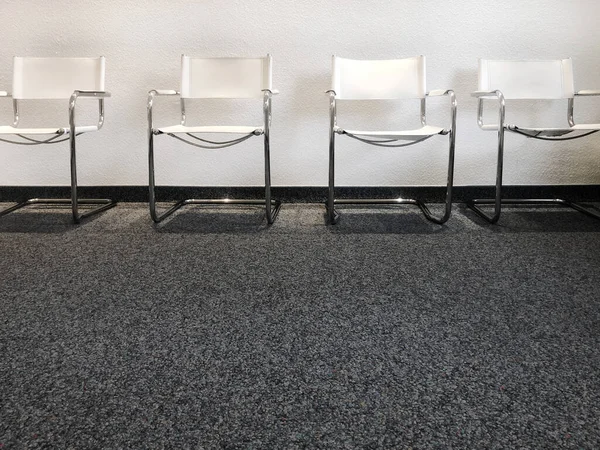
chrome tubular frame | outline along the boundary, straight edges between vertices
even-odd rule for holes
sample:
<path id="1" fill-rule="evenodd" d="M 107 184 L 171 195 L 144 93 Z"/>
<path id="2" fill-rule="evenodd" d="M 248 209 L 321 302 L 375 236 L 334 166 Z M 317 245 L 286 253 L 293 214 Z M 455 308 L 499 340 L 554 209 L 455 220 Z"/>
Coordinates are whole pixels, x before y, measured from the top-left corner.
<path id="1" fill-rule="evenodd" d="M 148 95 L 147 111 L 148 125 L 149 173 L 149 207 L 152 220 L 156 223 L 161 222 L 183 206 L 195 204 L 202 205 L 240 205 L 265 206 L 267 222 L 270 226 L 275 220 L 281 207 L 281 201 L 271 200 L 270 151 L 271 98 L 273 93 L 268 90 L 264 90 L 263 100 L 264 130 L 265 184 L 265 199 L 187 199 L 178 201 L 169 207 L 163 213 L 158 213 L 157 209 L 155 192 L 156 188 L 154 153 L 154 139 L 155 131 L 153 127 L 153 105 L 155 97 L 161 95 L 180 95 L 179 92 L 152 90 Z M 181 113 L 181 124 L 185 126 L 185 104 L 184 99 L 180 99 Z M 242 142 L 245 138 L 237 141 Z"/>
<path id="2" fill-rule="evenodd" d="M 339 215 L 334 207 L 335 201 L 334 189 L 335 175 L 335 128 L 337 124 L 337 111 L 336 100 L 334 91 L 326 91 L 329 93 L 330 103 L 330 119 L 329 142 L 329 181 L 327 207 L 327 214 L 330 224 L 335 225 L 339 217 Z"/>
<path id="3" fill-rule="evenodd" d="M 574 98 L 569 98 L 568 101 L 567 114 L 567 118 L 569 126 L 571 127 L 575 126 L 574 115 Z"/>
<path id="4" fill-rule="evenodd" d="M 183 126 L 187 125 L 186 124 L 186 114 L 185 99 L 181 98 L 180 97 L 180 101 L 181 119 L 180 124 Z"/>
<path id="5" fill-rule="evenodd" d="M 19 122 L 20 117 L 19 116 L 19 110 L 18 101 L 17 99 L 13 99 L 13 127 L 17 127 Z"/>
<path id="6" fill-rule="evenodd" d="M 433 216 L 427 205 L 418 199 L 407 199 L 403 198 L 389 199 L 335 199 L 335 139 L 337 124 L 337 113 L 335 91 L 328 91 L 330 99 L 329 159 L 329 180 L 328 199 L 326 205 L 328 222 L 335 225 L 339 219 L 339 214 L 335 209 L 335 204 L 381 205 L 386 204 L 394 205 L 409 204 L 418 206 L 427 219 L 437 224 L 443 224 L 451 217 L 455 151 L 456 131 L 457 101 L 454 91 L 450 90 L 442 91 L 438 94 L 430 95 L 435 96 L 442 95 L 450 97 L 451 109 L 451 128 L 443 134 L 448 134 L 449 142 L 449 153 L 448 162 L 447 185 L 444 214 L 438 218 Z M 426 98 L 422 98 L 421 102 L 420 119 L 423 126 L 427 124 L 426 113 Z"/>
<path id="7" fill-rule="evenodd" d="M 265 187 L 265 210 L 268 224 L 272 224 L 280 209 L 281 205 L 280 201 L 272 202 L 271 196 L 270 143 L 270 129 L 272 118 L 272 92 L 265 89 L 263 97 L 264 130 L 264 143 Z"/>
<path id="8" fill-rule="evenodd" d="M 468 207 L 470 208 L 483 218 L 491 223 L 496 223 L 499 219 L 501 211 L 501 206 L 503 166 L 504 139 L 505 129 L 505 98 L 501 91 L 498 90 L 487 93 L 486 97 L 496 97 L 499 105 L 498 114 L 498 149 L 497 160 L 496 187 L 496 194 L 494 200 L 482 199 L 477 199 L 467 202 Z M 483 119 L 483 93 L 478 99 L 478 125 L 481 129 L 485 129 L 490 126 L 485 125 Z M 477 204 L 495 204 L 494 216 L 489 216 L 478 207 Z"/>
<path id="9" fill-rule="evenodd" d="M 505 128 L 518 134 L 523 134 L 506 127 L 505 118 L 505 98 L 501 91 L 495 90 L 496 91 L 474 93 L 473 96 L 478 97 L 478 124 L 481 129 L 485 130 L 496 129 L 495 125 L 485 124 L 483 118 L 483 105 L 484 99 L 497 98 L 499 106 L 497 132 L 498 130 L 497 157 L 497 168 L 495 190 L 495 199 L 474 199 L 466 202 L 467 206 L 471 209 L 478 215 L 491 224 L 497 223 L 500 217 L 502 205 L 546 205 L 551 204 L 569 207 L 596 219 L 600 219 L 600 214 L 593 211 L 577 203 L 562 199 L 557 198 L 551 199 L 502 199 L 502 187 L 504 148 L 504 138 Z M 574 101 L 571 97 L 568 101 L 567 116 L 568 122 L 571 127 L 575 125 L 573 117 Z M 481 209 L 479 205 L 494 205 L 494 211 L 492 215 L 488 214 Z M 574 138 L 583 137 L 591 133 L 586 134 Z M 547 140 L 561 140 L 559 139 L 544 139 Z"/>
<path id="10" fill-rule="evenodd" d="M 69 102 L 69 123 L 70 161 L 71 187 L 71 199 L 55 199 L 33 198 L 17 204 L 0 211 L 0 216 L 2 216 L 26 206 L 33 205 L 71 205 L 73 223 L 78 224 L 83 219 L 116 206 L 116 202 L 110 199 L 78 199 L 77 192 L 78 186 L 77 181 L 76 158 L 76 137 L 75 110 L 77 99 L 81 97 L 97 98 L 99 103 L 98 130 L 104 125 L 104 98 L 110 97 L 110 93 L 102 91 L 83 91 L 75 90 L 71 96 Z M 17 126 L 19 119 L 19 114 L 18 101 L 13 98 L 13 103 L 14 119 L 13 126 Z M 79 213 L 79 205 L 100 205 L 82 214 Z M 46 143 L 43 141 L 37 141 L 29 139 L 23 136 L 26 140 L 31 141 L 25 145 L 32 145 Z M 47 143 L 53 143 L 50 139 Z"/>

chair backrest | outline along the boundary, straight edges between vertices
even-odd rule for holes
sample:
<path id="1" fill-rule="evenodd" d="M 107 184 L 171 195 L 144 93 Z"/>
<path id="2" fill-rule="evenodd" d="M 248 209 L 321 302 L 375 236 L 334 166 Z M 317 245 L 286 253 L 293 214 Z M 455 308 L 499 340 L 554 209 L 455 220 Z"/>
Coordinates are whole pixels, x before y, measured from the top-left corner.
<path id="1" fill-rule="evenodd" d="M 88 58 L 34 57 L 14 57 L 13 76 L 13 89 L 12 94 L 14 99 L 62 99 L 69 98 L 75 90 L 88 90 L 105 91 L 105 57 Z"/>
<path id="2" fill-rule="evenodd" d="M 181 87 L 181 98 L 258 98 L 263 96 L 262 89 L 272 89 L 272 59 L 270 55 L 262 58 L 194 58 L 182 54 Z"/>
<path id="3" fill-rule="evenodd" d="M 356 60 L 341 58 L 333 56 L 332 79 L 332 89 L 336 94 L 336 98 L 344 100 L 394 99 L 411 98 L 424 98 L 426 93 L 426 65 L 424 56 L 418 56 L 404 59 L 384 60 Z"/>
<path id="4" fill-rule="evenodd" d="M 532 60 L 493 60 L 479 59 L 479 79 L 478 90 L 483 91 L 500 90 L 507 99 L 559 99 L 572 98 L 574 94 L 574 86 L 572 59 L 536 61 Z"/>

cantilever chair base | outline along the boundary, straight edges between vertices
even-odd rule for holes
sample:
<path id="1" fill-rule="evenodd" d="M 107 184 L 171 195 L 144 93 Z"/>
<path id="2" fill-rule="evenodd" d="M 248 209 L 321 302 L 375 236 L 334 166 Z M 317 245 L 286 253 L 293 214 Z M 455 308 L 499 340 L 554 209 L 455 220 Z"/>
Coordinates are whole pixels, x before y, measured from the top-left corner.
<path id="1" fill-rule="evenodd" d="M 10 94 L 4 92 L 0 97 L 13 98 L 13 126 L 0 126 L 0 133 L 3 137 L 0 141 L 20 145 L 30 145 L 53 144 L 68 141 L 70 150 L 70 164 L 71 192 L 70 199 L 49 199 L 33 198 L 7 208 L 0 212 L 0 217 L 24 207 L 32 205 L 61 206 L 70 206 L 74 223 L 80 223 L 81 219 L 85 218 L 113 207 L 117 204 L 111 199 L 79 199 L 77 190 L 76 137 L 83 133 L 99 131 L 104 123 L 104 99 L 111 97 L 110 93 L 104 90 L 105 66 L 105 57 L 91 58 L 44 58 L 14 57 L 13 82 L 14 93 Z M 68 106 L 69 127 L 35 128 L 19 128 L 19 100 L 50 100 L 69 99 Z M 98 120 L 96 125 L 80 126 L 76 123 L 76 106 L 79 98 L 89 98 L 98 100 Z M 80 215 L 79 205 L 95 205 L 96 207 Z M 8 139 L 4 136 L 17 136 L 20 140 Z M 44 135 L 51 135 L 47 138 L 39 137 Z M 38 81 L 43 78 L 44 84 Z"/>
<path id="2" fill-rule="evenodd" d="M 487 222 L 494 224 L 499 221 L 502 204 L 525 205 L 544 205 L 553 204 L 572 208 L 596 219 L 600 219 L 600 214 L 577 203 L 561 199 L 502 199 L 504 152 L 504 136 L 506 131 L 545 141 L 564 141 L 581 138 L 600 131 L 600 124 L 576 124 L 574 118 L 574 98 L 582 96 L 599 96 L 600 91 L 594 90 L 574 91 L 572 60 L 568 59 L 539 61 L 525 60 L 479 60 L 479 77 L 478 90 L 471 95 L 478 98 L 477 122 L 481 129 L 498 132 L 495 195 L 494 199 L 478 199 L 467 201 L 466 205 Z M 520 127 L 506 123 L 506 100 L 517 100 L 519 99 L 557 100 L 562 99 L 568 100 L 567 116 L 568 126 L 559 128 L 540 128 Z M 483 117 L 484 99 L 495 99 L 498 103 L 498 122 L 486 124 Z M 491 215 L 481 210 L 480 205 L 495 205 Z M 583 133 L 570 136 L 572 132 Z M 493 86 L 490 80 L 494 80 Z"/>
<path id="3" fill-rule="evenodd" d="M 270 145 L 271 105 L 272 96 L 278 92 L 272 88 L 272 59 L 270 55 L 260 58 L 191 58 L 182 54 L 181 91 L 153 90 L 149 92 L 147 105 L 148 119 L 149 197 L 150 214 L 153 221 L 159 223 L 182 207 L 188 205 L 251 205 L 264 207 L 268 225 L 273 223 L 280 210 L 281 202 L 271 198 Z M 154 135 L 165 134 L 192 146 L 207 149 L 221 149 L 239 144 L 254 136 L 264 136 L 264 199 L 188 199 L 175 202 L 162 213 L 157 213 L 155 189 Z M 185 103 L 187 99 L 211 99 L 262 98 L 264 123 L 262 127 L 248 126 L 186 126 Z M 174 95 L 180 97 L 181 113 L 181 121 L 179 125 L 157 128 L 153 127 L 153 99 L 159 95 Z M 202 138 L 196 134 L 217 134 L 242 135 L 240 137 L 223 141 L 216 141 Z M 244 73 L 242 77 L 236 73 Z"/>
<path id="4" fill-rule="evenodd" d="M 596 213 L 578 203 L 567 200 L 555 198 L 556 199 L 509 199 L 501 200 L 500 205 L 547 205 L 549 204 L 569 207 L 595 219 L 600 219 L 600 213 Z M 466 202 L 467 206 L 486 221 L 492 224 L 497 223 L 500 217 L 500 209 L 498 208 L 493 216 L 484 212 L 478 205 L 492 205 L 496 204 L 496 200 L 492 199 L 476 199 Z"/>
<path id="5" fill-rule="evenodd" d="M 332 56 L 332 87 L 327 92 L 330 98 L 329 157 L 329 172 L 328 195 L 326 205 L 327 219 L 330 225 L 335 225 L 339 219 L 339 214 L 335 209 L 335 204 L 381 205 L 386 204 L 393 205 L 408 204 L 418 206 L 429 221 L 440 225 L 445 223 L 451 216 L 456 126 L 456 117 L 457 105 L 455 93 L 451 90 L 426 91 L 425 56 L 392 60 L 353 60 Z M 365 198 L 361 199 L 335 199 L 335 169 L 336 135 L 344 135 L 370 145 L 387 148 L 401 148 L 417 144 L 436 135 L 448 136 L 449 141 L 446 192 L 444 214 L 438 218 L 433 216 L 426 204 L 419 200 L 402 198 L 390 199 Z M 420 98 L 420 127 L 412 130 L 368 131 L 347 130 L 337 125 L 337 100 L 399 100 Z M 426 111 L 427 97 L 448 96 L 450 100 L 451 126 L 447 128 L 427 125 Z"/>
<path id="6" fill-rule="evenodd" d="M 12 206 L 0 211 L 0 217 L 8 214 L 24 207 L 34 205 L 57 206 L 73 206 L 72 200 L 68 199 L 54 199 L 32 198 Z M 82 199 L 77 201 L 77 205 L 100 205 L 93 209 L 82 214 L 73 214 L 73 222 L 77 224 L 83 219 L 104 211 L 116 206 L 116 202 L 110 199 Z"/>
<path id="7" fill-rule="evenodd" d="M 395 205 L 408 204 L 418 206 L 429 221 L 440 225 L 445 223 L 449 218 L 449 216 L 440 218 L 434 217 L 425 203 L 416 199 L 396 198 L 398 199 L 335 199 L 333 204 L 374 205 Z M 334 208 L 333 215 L 329 214 L 326 202 L 326 210 L 327 210 L 330 223 L 334 225 L 338 222 L 340 215 Z"/>
<path id="8" fill-rule="evenodd" d="M 187 205 L 244 205 L 261 206 L 266 207 L 266 203 L 265 200 L 255 199 L 246 199 L 248 200 L 240 199 L 187 199 L 176 202 L 162 214 L 157 214 L 155 206 L 151 212 L 152 218 L 155 223 L 159 223 L 171 215 L 180 208 Z M 270 226 L 274 222 L 281 208 L 281 201 L 277 200 L 272 200 L 271 202 L 270 219 L 267 214 L 267 221 Z"/>

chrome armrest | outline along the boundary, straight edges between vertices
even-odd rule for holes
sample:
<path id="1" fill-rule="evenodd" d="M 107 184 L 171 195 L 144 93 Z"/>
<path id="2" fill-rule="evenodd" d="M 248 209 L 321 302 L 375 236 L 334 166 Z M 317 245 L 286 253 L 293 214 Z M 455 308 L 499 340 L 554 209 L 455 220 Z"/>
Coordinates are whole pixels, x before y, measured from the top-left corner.
<path id="1" fill-rule="evenodd" d="M 574 99 L 575 97 L 596 96 L 600 96 L 600 90 L 581 90 L 574 93 L 574 97 L 570 98 L 568 100 L 568 105 L 567 118 L 568 122 L 571 127 L 575 126 L 576 124 L 574 120 Z"/>
<path id="2" fill-rule="evenodd" d="M 79 90 L 75 90 L 73 94 L 74 95 L 78 97 L 85 97 L 102 98 L 106 98 L 111 97 L 111 93 L 104 91 L 91 91 Z"/>
<path id="3" fill-rule="evenodd" d="M 97 98 L 99 103 L 98 130 L 100 130 L 104 123 L 104 99 L 111 96 L 110 92 L 102 91 L 75 90 L 70 98 L 69 105 L 69 123 L 71 130 L 72 135 L 75 129 L 75 109 L 76 103 L 78 98 Z"/>
<path id="4" fill-rule="evenodd" d="M 427 98 L 428 97 L 441 96 L 449 95 L 452 90 L 432 90 L 426 93 Z"/>
<path id="5" fill-rule="evenodd" d="M 492 90 L 494 91 L 476 91 L 471 93 L 472 98 L 473 97 L 480 98 L 497 98 L 501 93 L 502 95 L 501 91 L 497 90 Z"/>
<path id="6" fill-rule="evenodd" d="M 503 93 L 499 90 L 494 90 L 492 91 L 476 91 L 471 94 L 472 97 L 478 98 L 478 119 L 477 117 L 478 126 L 483 130 L 501 130 L 504 128 L 505 114 L 505 99 Z M 499 103 L 499 120 L 497 125 L 493 124 L 484 124 L 483 117 L 483 99 L 497 99 Z"/>
<path id="7" fill-rule="evenodd" d="M 600 96 L 600 90 L 581 90 L 579 91 L 578 91 L 573 95 L 578 96 Z"/>
<path id="8" fill-rule="evenodd" d="M 147 106 L 150 110 L 151 109 L 153 105 L 153 101 L 154 97 L 159 96 L 177 96 L 181 94 L 178 91 L 174 90 L 169 90 L 153 89 L 148 92 L 148 97 Z"/>
<path id="9" fill-rule="evenodd" d="M 264 132 L 267 140 L 269 136 L 269 131 L 272 120 L 272 96 L 277 94 L 280 92 L 277 90 L 263 89 L 263 104 L 264 126 Z"/>
<path id="10" fill-rule="evenodd" d="M 150 91 L 149 90 L 149 95 L 166 96 L 170 96 L 179 95 L 179 92 L 175 90 L 169 90 L 155 89 Z"/>
<path id="11" fill-rule="evenodd" d="M 148 108 L 151 108 L 152 106 L 153 101 L 154 97 L 159 96 L 177 96 L 181 94 L 178 91 L 174 90 L 169 90 L 153 89 L 148 92 Z"/>
<path id="12" fill-rule="evenodd" d="M 456 95 L 454 91 L 450 89 L 447 90 L 434 90 L 430 91 L 425 94 L 425 98 L 421 99 L 421 122 L 424 127 L 427 123 L 426 118 L 426 98 L 432 97 L 450 96 L 451 118 L 451 126 L 450 130 L 454 131 L 456 127 L 457 105 Z"/>
<path id="13" fill-rule="evenodd" d="M 154 99 L 157 96 L 179 96 L 181 92 L 174 90 L 151 89 L 148 93 L 147 102 L 147 106 L 148 124 L 150 131 L 152 128 L 152 111 Z M 183 99 L 181 99 L 182 119 L 181 123 L 185 125 L 185 111 Z"/>
<path id="14" fill-rule="evenodd" d="M 335 128 L 337 127 L 337 115 L 336 96 L 336 92 L 330 89 L 324 92 L 329 95 L 330 111 L 330 133 L 333 133 Z"/>

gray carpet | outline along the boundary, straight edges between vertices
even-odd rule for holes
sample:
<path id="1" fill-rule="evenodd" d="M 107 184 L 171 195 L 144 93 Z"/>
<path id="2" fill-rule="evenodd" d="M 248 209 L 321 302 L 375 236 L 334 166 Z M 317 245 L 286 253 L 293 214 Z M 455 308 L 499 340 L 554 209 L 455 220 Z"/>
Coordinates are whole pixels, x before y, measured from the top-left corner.
<path id="1" fill-rule="evenodd" d="M 267 228 L 259 209 L 185 209 L 160 226 L 152 226 L 144 204 L 123 204 L 78 226 L 71 225 L 69 211 L 31 209 L 0 218 L 0 448 L 600 448 L 600 222 L 566 209 L 506 209 L 499 226 L 489 226 L 459 204 L 446 227 L 428 223 L 415 208 L 343 208 L 340 225 L 326 227 L 321 205 L 284 205 L 276 224 Z"/>

